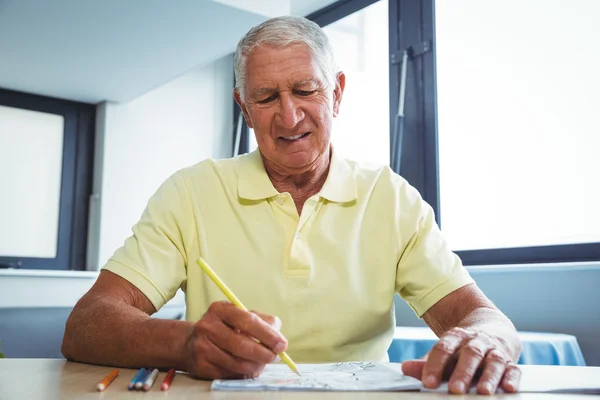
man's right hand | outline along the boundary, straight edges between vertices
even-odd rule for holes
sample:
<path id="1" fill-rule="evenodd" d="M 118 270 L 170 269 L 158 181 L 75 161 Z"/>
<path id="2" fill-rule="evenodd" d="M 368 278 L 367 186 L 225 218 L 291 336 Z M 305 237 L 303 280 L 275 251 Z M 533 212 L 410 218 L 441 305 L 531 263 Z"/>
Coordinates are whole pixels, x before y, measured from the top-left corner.
<path id="1" fill-rule="evenodd" d="M 287 350 L 287 340 L 279 331 L 281 327 L 281 321 L 276 317 L 258 313 L 244 311 L 239 309 L 231 303 L 224 301 L 212 303 L 202 318 L 196 323 L 187 340 L 184 358 L 185 369 L 193 376 L 203 379 L 239 379 L 257 377 L 263 370 L 267 364 L 274 361 L 277 353 Z"/>

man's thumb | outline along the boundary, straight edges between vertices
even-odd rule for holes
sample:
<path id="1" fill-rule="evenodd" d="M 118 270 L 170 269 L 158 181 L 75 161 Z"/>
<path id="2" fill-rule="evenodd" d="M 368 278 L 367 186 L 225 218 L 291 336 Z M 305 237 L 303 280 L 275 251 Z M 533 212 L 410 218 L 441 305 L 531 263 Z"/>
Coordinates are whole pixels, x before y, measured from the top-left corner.
<path id="1" fill-rule="evenodd" d="M 426 360 L 407 360 L 402 363 L 402 371 L 404 375 L 413 377 L 417 379 L 421 379 L 424 366 L 425 366 Z"/>

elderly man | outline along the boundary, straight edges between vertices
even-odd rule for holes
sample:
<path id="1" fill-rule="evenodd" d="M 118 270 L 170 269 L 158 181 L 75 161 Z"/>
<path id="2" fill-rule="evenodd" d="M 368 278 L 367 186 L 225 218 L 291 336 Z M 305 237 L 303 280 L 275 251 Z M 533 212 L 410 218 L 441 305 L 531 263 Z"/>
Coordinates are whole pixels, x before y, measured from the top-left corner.
<path id="1" fill-rule="evenodd" d="M 478 392 L 493 393 L 497 387 L 516 392 L 520 378 L 515 362 L 521 350 L 514 326 L 482 293 L 442 238 L 431 209 L 413 187 L 387 167 L 369 170 L 342 158 L 330 143 L 333 120 L 340 111 L 346 76 L 337 70 L 327 37 L 317 25 L 303 18 L 283 17 L 269 20 L 251 30 L 239 41 L 235 58 L 236 88 L 233 93 L 249 126 L 254 129 L 259 151 L 227 160 L 207 160 L 173 174 L 154 194 L 131 236 L 106 264 L 93 287 L 76 305 L 67 323 L 62 352 L 70 360 L 127 367 L 175 367 L 203 379 L 257 376 L 284 349 L 297 362 L 326 362 L 360 360 L 386 360 L 395 325 L 393 297 L 397 292 L 441 338 L 425 359 L 403 363 L 403 372 L 423 379 L 425 387 L 434 388 L 448 376 L 451 392 L 464 392 L 479 371 Z M 241 311 L 229 303 L 195 263 L 202 256 L 253 312 Z M 173 297 L 180 287 L 186 292 L 187 321 L 152 319 L 151 315 Z"/>

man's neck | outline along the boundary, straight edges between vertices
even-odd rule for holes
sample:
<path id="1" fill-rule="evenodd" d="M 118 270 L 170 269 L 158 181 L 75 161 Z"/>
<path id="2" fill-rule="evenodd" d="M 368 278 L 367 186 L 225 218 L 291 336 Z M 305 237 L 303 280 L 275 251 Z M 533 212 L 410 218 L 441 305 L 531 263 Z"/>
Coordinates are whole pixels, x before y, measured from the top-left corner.
<path id="1" fill-rule="evenodd" d="M 320 191 L 326 180 L 329 170 L 331 155 L 330 149 L 317 160 L 312 168 L 300 174 L 283 174 L 272 168 L 267 161 L 263 159 L 266 171 L 272 183 L 279 193 L 289 192 L 295 202 L 299 215 L 301 212 L 302 206 L 306 200 Z"/>

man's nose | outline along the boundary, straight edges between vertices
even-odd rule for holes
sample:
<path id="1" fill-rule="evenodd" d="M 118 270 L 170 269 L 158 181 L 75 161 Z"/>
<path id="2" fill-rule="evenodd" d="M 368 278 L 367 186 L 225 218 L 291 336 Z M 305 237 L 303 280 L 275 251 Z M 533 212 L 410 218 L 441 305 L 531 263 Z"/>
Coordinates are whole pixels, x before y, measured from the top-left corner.
<path id="1" fill-rule="evenodd" d="M 290 129 L 295 127 L 304 117 L 304 113 L 297 103 L 297 99 L 294 98 L 293 95 L 286 93 L 282 93 L 280 96 L 280 108 L 276 115 L 276 123 L 282 127 Z"/>

